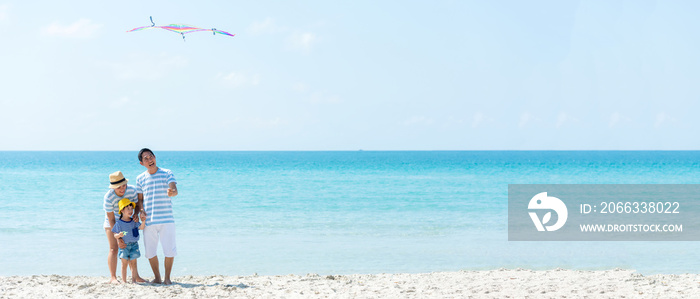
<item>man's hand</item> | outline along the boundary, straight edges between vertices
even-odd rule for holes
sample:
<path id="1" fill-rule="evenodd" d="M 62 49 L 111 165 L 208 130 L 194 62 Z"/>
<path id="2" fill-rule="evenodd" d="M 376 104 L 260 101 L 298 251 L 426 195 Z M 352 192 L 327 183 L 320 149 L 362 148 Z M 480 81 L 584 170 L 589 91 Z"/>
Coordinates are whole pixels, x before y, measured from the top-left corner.
<path id="1" fill-rule="evenodd" d="M 118 244 L 118 247 L 122 249 L 125 249 L 126 247 L 126 245 L 122 238 L 118 238 L 117 240 Z"/>
<path id="2" fill-rule="evenodd" d="M 167 190 L 167 194 L 169 197 L 173 197 L 178 195 L 178 193 L 177 188 L 170 188 Z"/>
<path id="3" fill-rule="evenodd" d="M 140 213 L 140 219 L 142 223 L 145 222 L 147 217 L 145 212 L 141 212 L 143 213 Z"/>

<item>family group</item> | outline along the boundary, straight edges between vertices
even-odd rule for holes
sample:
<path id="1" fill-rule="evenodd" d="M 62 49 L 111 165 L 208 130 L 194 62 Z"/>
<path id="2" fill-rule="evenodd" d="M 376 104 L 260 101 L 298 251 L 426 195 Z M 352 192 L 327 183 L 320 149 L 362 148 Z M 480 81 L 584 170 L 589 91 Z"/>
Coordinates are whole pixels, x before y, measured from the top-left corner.
<path id="1" fill-rule="evenodd" d="M 139 231 L 143 232 L 143 242 L 146 257 L 150 263 L 154 276 L 152 283 L 161 284 L 173 284 L 170 277 L 174 259 L 177 254 L 174 219 L 171 198 L 178 195 L 177 182 L 171 171 L 157 166 L 155 154 L 149 148 L 142 148 L 138 154 L 139 163 L 147 169 L 137 177 L 135 185 L 130 185 L 120 170 L 109 175 L 110 183 L 109 190 L 104 197 L 104 207 L 105 215 L 104 228 L 109 244 L 108 265 L 111 276 L 111 283 L 118 284 L 120 282 L 116 275 L 117 262 L 118 258 L 122 260 L 122 282 L 127 283 L 127 267 L 131 267 L 132 282 L 137 283 L 147 282 L 138 275 L 137 260 L 141 255 L 138 241 L 141 235 Z M 164 263 L 165 275 L 161 281 L 157 249 L 160 242 L 165 259 Z"/>

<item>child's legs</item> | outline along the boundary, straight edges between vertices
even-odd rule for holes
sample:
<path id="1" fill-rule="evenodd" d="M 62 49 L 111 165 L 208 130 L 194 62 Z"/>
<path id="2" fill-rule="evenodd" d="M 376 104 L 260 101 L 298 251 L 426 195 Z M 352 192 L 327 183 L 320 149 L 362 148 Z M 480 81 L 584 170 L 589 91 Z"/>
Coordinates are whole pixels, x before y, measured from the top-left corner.
<path id="1" fill-rule="evenodd" d="M 132 281 L 135 282 L 144 282 L 144 280 L 139 276 L 138 272 L 137 263 L 137 259 L 141 256 L 139 246 L 137 242 L 132 242 L 134 243 L 128 243 L 127 246 L 128 251 L 129 267 L 131 268 L 132 272 Z"/>
<path id="2" fill-rule="evenodd" d="M 137 259 L 133 259 L 128 261 L 129 263 L 129 267 L 131 268 L 132 276 L 132 280 L 136 280 L 139 277 L 137 267 Z"/>
<path id="3" fill-rule="evenodd" d="M 122 266 L 122 279 L 125 283 L 126 282 L 127 274 L 127 267 L 129 263 L 130 262 L 126 259 L 122 258 L 121 260 Z"/>

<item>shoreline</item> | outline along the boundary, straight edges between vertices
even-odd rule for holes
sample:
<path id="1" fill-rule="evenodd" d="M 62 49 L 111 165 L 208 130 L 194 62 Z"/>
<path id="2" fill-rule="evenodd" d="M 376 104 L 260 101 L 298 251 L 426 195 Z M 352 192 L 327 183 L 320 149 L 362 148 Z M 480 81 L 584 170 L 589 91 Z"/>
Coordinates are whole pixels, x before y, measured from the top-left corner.
<path id="1" fill-rule="evenodd" d="M 555 269 L 551 270 L 499 269 L 497 270 L 422 273 L 412 274 L 379 274 L 321 275 L 316 274 L 263 276 L 225 276 L 221 275 L 199 276 L 173 276 L 174 284 L 170 286 L 151 284 L 129 284 L 111 285 L 108 277 L 86 276 L 39 275 L 27 276 L 0 276 L 0 298 L 55 297 L 90 298 L 114 296 L 148 298 L 208 298 L 212 297 L 295 298 L 301 297 L 322 298 L 368 298 L 372 297 L 423 298 L 465 297 L 486 298 L 577 298 L 582 297 L 595 298 L 604 297 L 665 298 L 696 297 L 700 296 L 700 274 L 686 274 L 674 275 L 658 274 L 645 276 L 632 270 L 617 269 L 594 271 Z"/>

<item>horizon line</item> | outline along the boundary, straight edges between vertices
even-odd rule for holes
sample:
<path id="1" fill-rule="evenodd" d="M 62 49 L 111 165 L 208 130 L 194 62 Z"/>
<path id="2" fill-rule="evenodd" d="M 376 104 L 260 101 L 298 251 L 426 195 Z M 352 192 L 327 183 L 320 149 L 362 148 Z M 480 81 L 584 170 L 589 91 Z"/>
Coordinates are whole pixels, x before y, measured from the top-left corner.
<path id="1" fill-rule="evenodd" d="M 625 152 L 687 152 L 700 151 L 700 149 L 612 149 L 456 149 L 434 149 L 428 150 L 412 149 L 390 150 L 366 150 L 362 149 L 352 150 L 178 150 L 167 149 L 163 150 L 153 150 L 160 152 L 537 152 Z M 129 150 L 4 150 L 0 149 L 0 152 L 130 152 L 134 151 L 137 152 L 141 149 Z"/>

